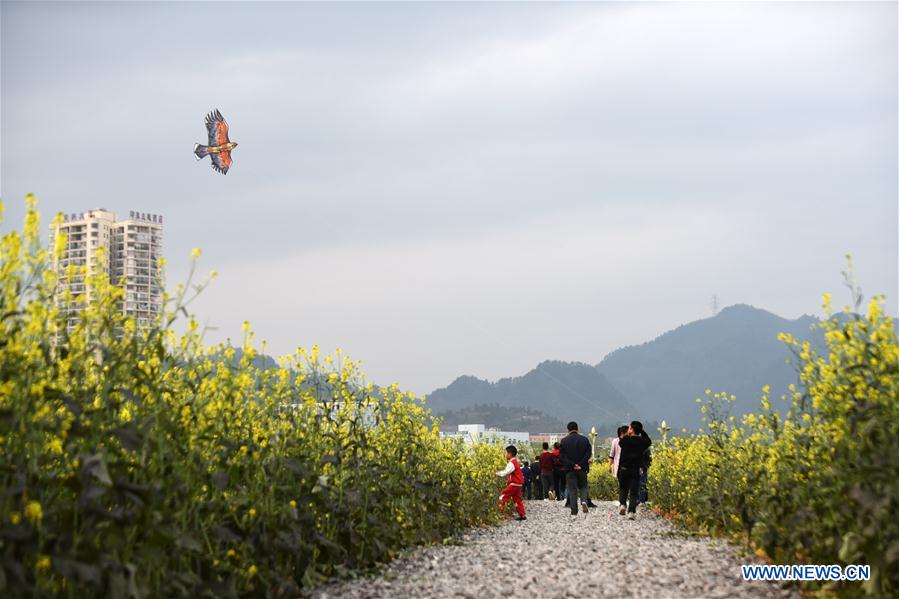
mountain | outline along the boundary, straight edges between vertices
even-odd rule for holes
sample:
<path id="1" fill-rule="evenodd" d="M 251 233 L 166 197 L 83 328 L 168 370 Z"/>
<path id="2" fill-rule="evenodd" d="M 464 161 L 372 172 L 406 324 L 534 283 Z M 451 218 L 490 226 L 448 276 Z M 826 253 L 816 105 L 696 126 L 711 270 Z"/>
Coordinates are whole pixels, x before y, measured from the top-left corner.
<path id="1" fill-rule="evenodd" d="M 798 378 L 792 366 L 784 362 L 792 356 L 789 349 L 777 339 L 778 333 L 786 332 L 801 340 L 809 340 L 817 348 L 823 347 L 823 337 L 820 332 L 811 332 L 810 327 L 819 321 L 811 316 L 803 316 L 795 320 L 784 319 L 769 312 L 746 305 L 734 305 L 720 311 L 716 316 L 683 325 L 641 345 L 626 347 L 608 354 L 595 368 L 625 395 L 643 419 L 664 420 L 676 430 L 681 427 L 696 428 L 701 422 L 701 414 L 694 399 L 704 396 L 705 390 L 724 391 L 737 396 L 733 410 L 734 415 L 757 410 L 762 387 L 770 384 L 772 401 L 777 406 L 780 395 L 787 393 L 790 383 L 798 384 Z"/>
<path id="2" fill-rule="evenodd" d="M 528 408 L 548 414 L 562 422 L 577 420 L 582 430 L 589 430 L 591 426 L 620 421 L 637 412 L 621 392 L 614 387 L 598 369 L 587 364 L 556 361 L 545 361 L 523 376 L 501 379 L 493 383 L 470 376 L 459 377 L 447 387 L 436 390 L 427 397 L 427 404 L 435 414 L 486 405 L 492 405 L 516 408 Z M 483 422 L 490 426 L 497 426 L 492 422 Z"/>

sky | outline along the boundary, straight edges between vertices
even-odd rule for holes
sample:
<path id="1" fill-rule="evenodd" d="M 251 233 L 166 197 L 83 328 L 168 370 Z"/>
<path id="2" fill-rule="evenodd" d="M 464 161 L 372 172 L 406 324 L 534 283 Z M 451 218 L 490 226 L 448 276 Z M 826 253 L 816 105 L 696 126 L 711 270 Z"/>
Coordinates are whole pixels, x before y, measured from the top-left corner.
<path id="1" fill-rule="evenodd" d="M 847 253 L 854 256 L 858 281 L 868 294 L 886 293 L 890 313 L 897 313 L 899 71 L 896 3 L 158 3 L 0 3 L 0 195 L 7 206 L 0 232 L 20 227 L 26 191 L 37 194 L 43 216 L 101 208 L 162 213 L 169 286 L 186 278 L 194 246 L 203 250 L 197 271 L 221 273 L 192 306 L 212 342 L 239 337 L 246 319 L 274 355 L 317 344 L 358 358 L 371 380 L 425 394 L 466 373 L 491 380 L 523 374 L 547 358 L 596 363 L 617 347 L 645 342 L 686 322 L 710 316 L 713 294 L 723 306 L 744 302 L 789 318 L 820 311 L 821 294 L 832 291 L 837 306 L 849 301 L 840 277 Z M 193 143 L 205 140 L 204 114 L 220 109 L 238 146 L 226 177 L 192 156 Z"/>

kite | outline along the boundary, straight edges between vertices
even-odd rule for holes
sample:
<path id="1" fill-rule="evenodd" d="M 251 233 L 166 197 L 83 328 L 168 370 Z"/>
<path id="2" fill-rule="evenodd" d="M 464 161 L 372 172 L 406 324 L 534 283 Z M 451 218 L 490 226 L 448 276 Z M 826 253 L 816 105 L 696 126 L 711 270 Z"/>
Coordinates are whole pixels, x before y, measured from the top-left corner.
<path id="1" fill-rule="evenodd" d="M 208 133 L 208 145 L 195 144 L 194 152 L 198 161 L 209 154 L 213 169 L 223 174 L 227 173 L 232 164 L 231 152 L 238 144 L 229 140 L 228 135 L 228 125 L 219 110 L 216 109 L 207 114 L 205 122 Z"/>

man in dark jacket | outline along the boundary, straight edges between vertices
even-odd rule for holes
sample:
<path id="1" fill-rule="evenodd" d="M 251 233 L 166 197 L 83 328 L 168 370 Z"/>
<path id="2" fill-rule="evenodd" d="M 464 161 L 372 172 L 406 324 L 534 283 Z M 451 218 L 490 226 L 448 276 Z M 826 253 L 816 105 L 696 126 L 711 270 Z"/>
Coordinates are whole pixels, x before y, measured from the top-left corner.
<path id="1" fill-rule="evenodd" d="M 641 422 L 633 420 L 626 435 L 620 439 L 619 444 L 621 450 L 618 470 L 620 515 L 625 515 L 625 503 L 628 499 L 627 505 L 628 519 L 635 519 L 639 491 L 641 466 L 644 459 L 644 454 L 651 445 L 651 440 L 644 430 Z"/>
<path id="2" fill-rule="evenodd" d="M 592 454 L 592 447 L 589 440 L 578 433 L 578 426 L 576 422 L 569 422 L 567 426 L 569 433 L 560 443 L 560 458 L 566 469 L 566 482 L 570 501 L 571 515 L 578 515 L 577 498 L 580 494 L 582 511 L 586 514 L 588 510 L 588 495 L 587 472 Z"/>

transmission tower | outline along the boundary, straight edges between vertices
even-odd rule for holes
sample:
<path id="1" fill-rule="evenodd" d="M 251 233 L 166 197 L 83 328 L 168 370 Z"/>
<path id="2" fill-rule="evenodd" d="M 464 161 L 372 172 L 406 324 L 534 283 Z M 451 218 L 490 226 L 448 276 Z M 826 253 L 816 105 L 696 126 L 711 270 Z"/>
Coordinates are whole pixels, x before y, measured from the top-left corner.
<path id="1" fill-rule="evenodd" d="M 712 316 L 716 316 L 719 311 L 719 298 L 717 294 L 713 294 L 711 297 L 711 304 Z"/>

